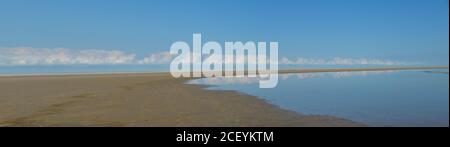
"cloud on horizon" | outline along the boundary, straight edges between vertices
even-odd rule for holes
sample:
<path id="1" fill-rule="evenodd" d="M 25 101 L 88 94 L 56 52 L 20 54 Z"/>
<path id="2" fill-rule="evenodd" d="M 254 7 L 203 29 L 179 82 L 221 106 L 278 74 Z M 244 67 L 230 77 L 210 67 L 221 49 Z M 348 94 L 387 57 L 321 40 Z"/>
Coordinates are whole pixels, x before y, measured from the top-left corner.
<path id="1" fill-rule="evenodd" d="M 141 59 L 136 59 L 136 54 L 132 53 L 126 53 L 122 51 L 118 50 L 104 50 L 98 49 L 76 50 L 69 49 L 63 48 L 54 48 L 52 49 L 46 48 L 15 47 L 17 48 L 0 48 L 0 66 L 15 66 L 38 65 L 77 65 L 75 64 L 84 65 L 107 65 L 130 64 L 164 64 L 170 62 L 172 58 L 168 52 L 157 53 L 148 55 L 148 56 Z"/>
<path id="2" fill-rule="evenodd" d="M 278 64 L 295 65 L 401 65 L 405 64 L 405 63 L 397 61 L 386 60 L 378 59 L 358 58 L 351 58 L 335 57 L 332 59 L 319 59 L 307 58 L 299 57 L 294 60 L 291 60 L 285 57 L 284 57 L 279 61 L 280 63 Z"/>
<path id="3" fill-rule="evenodd" d="M 42 65 L 107 65 L 130 64 L 170 64 L 174 56 L 167 52 L 154 53 L 142 58 L 137 58 L 135 53 L 127 53 L 120 50 L 103 50 L 99 49 L 77 50 L 62 48 L 38 48 L 24 47 L 2 48 L 0 46 L 0 66 L 19 66 Z M 324 59 L 316 59 L 299 57 L 294 60 L 289 59 L 285 57 L 281 57 L 278 64 L 287 65 L 399 65 L 404 63 L 396 61 L 376 59 L 360 58 L 356 59 L 352 58 L 347 58 L 337 57 L 328 60 Z M 242 63 L 246 59 L 243 57 L 237 57 L 237 63 Z M 230 62 L 229 60 L 224 63 Z"/>

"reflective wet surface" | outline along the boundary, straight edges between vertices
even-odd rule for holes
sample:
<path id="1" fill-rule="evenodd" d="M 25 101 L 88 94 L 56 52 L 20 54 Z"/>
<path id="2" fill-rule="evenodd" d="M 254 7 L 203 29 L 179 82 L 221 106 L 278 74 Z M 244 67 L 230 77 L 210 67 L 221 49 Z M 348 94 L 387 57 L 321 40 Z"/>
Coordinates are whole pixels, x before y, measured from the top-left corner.
<path id="1" fill-rule="evenodd" d="M 318 73 L 279 74 L 278 87 L 271 89 L 260 89 L 258 84 L 259 79 L 255 78 L 241 77 L 232 77 L 208 78 L 192 80 L 187 83 L 192 84 L 212 85 L 206 89 L 215 90 L 234 90 L 261 98 L 284 109 L 292 110 L 304 114 L 308 114 L 329 115 L 343 118 L 366 124 L 370 126 L 449 126 L 449 81 L 448 70 L 432 70 L 430 71 L 377 71 Z"/>

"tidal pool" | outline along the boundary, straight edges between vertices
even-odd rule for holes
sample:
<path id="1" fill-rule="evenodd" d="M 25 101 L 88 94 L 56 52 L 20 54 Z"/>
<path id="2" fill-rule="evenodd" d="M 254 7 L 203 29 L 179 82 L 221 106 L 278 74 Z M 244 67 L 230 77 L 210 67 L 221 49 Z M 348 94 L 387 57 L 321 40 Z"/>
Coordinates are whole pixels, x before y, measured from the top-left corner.
<path id="1" fill-rule="evenodd" d="M 440 126 L 449 127 L 449 81 L 448 70 L 444 71 L 440 70 L 433 70 L 431 71 L 378 71 L 315 73 L 281 74 L 279 77 L 278 87 L 270 89 L 260 89 L 258 85 L 259 79 L 246 77 L 233 77 L 205 78 L 188 81 L 188 84 L 194 84 L 211 85 L 206 89 L 213 90 L 232 90 L 256 96 L 282 108 L 295 111 L 304 114 L 313 114 L 334 116 L 347 119 L 365 124 L 371 126 L 401 126 L 405 127 L 414 126 L 426 126 L 431 127 Z"/>

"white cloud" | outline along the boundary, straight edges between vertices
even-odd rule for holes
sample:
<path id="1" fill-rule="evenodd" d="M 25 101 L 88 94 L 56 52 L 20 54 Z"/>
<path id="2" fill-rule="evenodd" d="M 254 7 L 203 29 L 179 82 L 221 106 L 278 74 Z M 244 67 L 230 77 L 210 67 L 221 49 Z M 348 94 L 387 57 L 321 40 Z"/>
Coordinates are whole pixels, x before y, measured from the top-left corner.
<path id="1" fill-rule="evenodd" d="M 404 64 L 404 63 L 396 61 L 378 59 L 358 58 L 350 58 L 334 57 L 336 58 L 325 60 L 327 59 L 319 59 L 307 58 L 299 57 L 294 60 L 291 60 L 285 57 L 284 57 L 280 59 L 280 64 L 297 65 L 397 65 Z"/>
<path id="2" fill-rule="evenodd" d="M 159 52 L 161 53 L 157 53 L 151 54 L 148 56 L 138 61 L 137 62 L 137 63 L 142 64 L 168 64 L 172 61 L 173 57 L 169 52 Z"/>
<path id="3" fill-rule="evenodd" d="M 95 49 L 81 50 L 77 50 L 62 48 L 41 48 L 19 47 L 13 48 L 0 48 L 0 66 L 10 66 L 33 65 L 72 65 L 76 64 L 91 65 L 104 65 L 127 64 L 163 64 L 170 63 L 173 57 L 167 52 L 163 52 L 159 53 L 151 54 L 141 59 L 137 59 L 135 53 L 126 53 L 122 51 L 118 50 L 105 50 Z"/>
<path id="4" fill-rule="evenodd" d="M 135 54 L 130 54 L 117 50 L 99 50 L 95 49 L 87 50 L 74 50 L 62 48 L 56 48 L 52 49 L 44 48 L 39 48 L 19 47 L 17 48 L 0 48 L 0 65 L 40 65 L 58 65 L 81 64 L 95 65 L 98 64 L 127 64 L 132 63 L 135 59 Z"/>
<path id="5" fill-rule="evenodd" d="M 136 54 L 132 53 L 127 53 L 120 50 L 103 50 L 99 49 L 77 50 L 62 48 L 35 48 L 25 47 L 3 48 L 0 47 L 0 66 L 35 65 L 63 65 L 84 64 L 88 65 L 129 64 L 169 64 L 176 55 L 172 55 L 168 52 L 164 52 L 154 53 L 140 59 L 136 58 Z M 298 65 L 398 65 L 403 63 L 395 61 L 376 59 L 358 58 L 360 59 L 348 58 L 343 58 L 337 57 L 329 60 L 323 59 L 304 58 L 300 57 L 293 60 L 284 57 L 280 59 L 279 64 Z M 240 56 L 236 57 L 236 64 L 244 64 L 246 56 Z M 251 64 L 256 64 L 250 61 L 256 61 L 256 56 L 249 56 L 248 58 Z M 224 63 L 227 64 L 232 63 L 231 58 L 223 58 Z M 211 59 L 209 60 L 218 62 L 220 59 Z M 208 56 L 203 54 L 204 58 Z"/>

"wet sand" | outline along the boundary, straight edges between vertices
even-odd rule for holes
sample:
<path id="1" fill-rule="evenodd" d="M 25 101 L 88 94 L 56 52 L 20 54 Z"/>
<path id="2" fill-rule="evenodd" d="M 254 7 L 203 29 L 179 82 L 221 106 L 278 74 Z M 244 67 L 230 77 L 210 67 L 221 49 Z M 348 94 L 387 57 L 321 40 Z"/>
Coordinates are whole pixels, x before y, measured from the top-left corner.
<path id="1" fill-rule="evenodd" d="M 169 73 L 151 73 L 129 74 L 69 75 L 17 76 L 8 76 L 0 77 L 0 126 L 123 126 L 176 127 L 180 126 L 191 127 L 199 126 L 204 127 L 226 127 L 230 126 L 243 127 L 264 127 L 315 126 L 364 126 L 364 125 L 347 120 L 330 116 L 304 115 L 281 109 L 256 97 L 243 94 L 232 91 L 216 91 L 204 90 L 202 86 L 184 84 L 187 78 L 177 79 L 172 78 Z M 300 70 L 290 70 L 288 71 L 280 71 L 280 73 L 307 72 Z M 334 69 L 328 69 L 324 71 L 331 71 Z"/>

